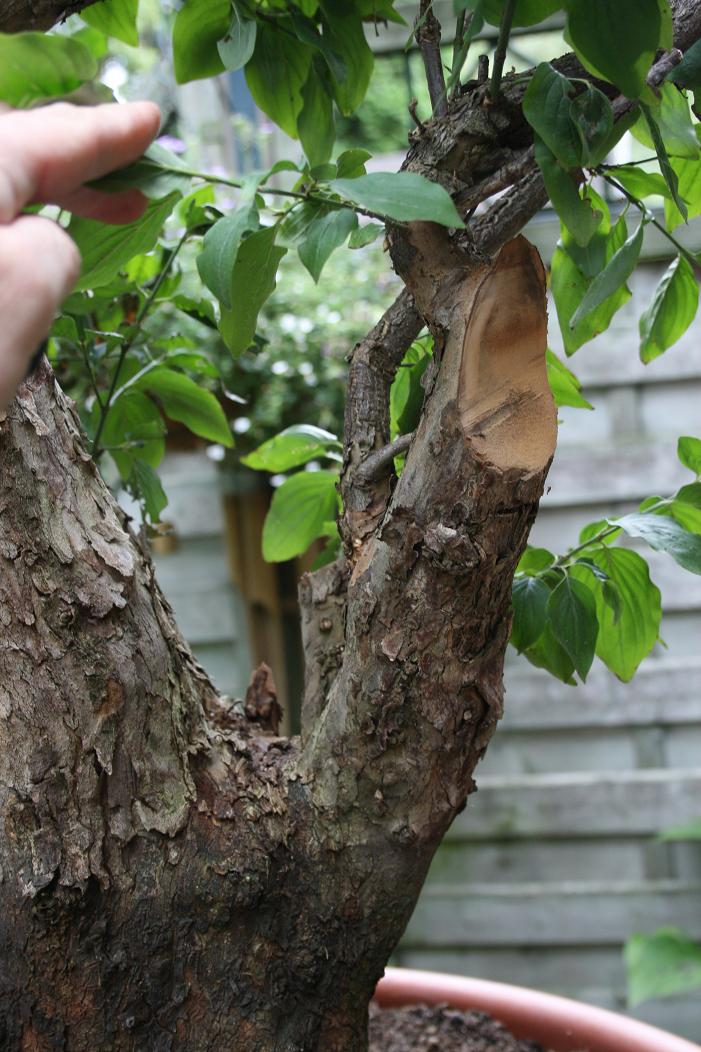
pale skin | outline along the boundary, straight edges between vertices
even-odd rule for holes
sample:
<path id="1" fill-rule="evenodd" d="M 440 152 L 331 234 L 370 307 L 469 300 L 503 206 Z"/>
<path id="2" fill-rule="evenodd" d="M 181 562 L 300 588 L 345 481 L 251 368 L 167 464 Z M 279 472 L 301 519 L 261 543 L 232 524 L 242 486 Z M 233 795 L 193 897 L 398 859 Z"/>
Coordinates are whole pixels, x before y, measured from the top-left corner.
<path id="1" fill-rule="evenodd" d="M 60 103 L 30 111 L 16 111 L 0 105 L 0 411 L 5 409 L 25 375 L 29 361 L 48 332 L 57 310 L 76 283 L 82 262 L 74 242 L 57 223 L 45 217 L 20 214 L 29 203 L 56 204 L 73 213 L 111 223 L 129 223 L 139 218 L 148 203 L 139 190 L 107 195 L 84 185 L 137 159 L 157 135 L 160 124 L 160 111 L 150 101 L 120 105 L 104 105 L 86 108 Z"/>

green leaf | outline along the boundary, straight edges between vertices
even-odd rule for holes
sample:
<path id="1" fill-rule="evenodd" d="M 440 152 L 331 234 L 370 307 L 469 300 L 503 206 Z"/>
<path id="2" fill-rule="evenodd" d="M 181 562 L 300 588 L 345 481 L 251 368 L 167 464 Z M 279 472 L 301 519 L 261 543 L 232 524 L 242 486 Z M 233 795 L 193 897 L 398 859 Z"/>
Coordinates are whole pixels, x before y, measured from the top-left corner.
<path id="1" fill-rule="evenodd" d="M 598 539 L 597 537 L 602 531 L 610 529 L 610 524 L 608 520 L 604 519 L 589 523 L 582 528 L 579 535 L 578 544 L 582 545 L 597 538 L 596 543 L 600 543 L 608 545 L 612 543 L 622 534 L 620 529 L 613 530 L 604 538 Z"/>
<path id="2" fill-rule="evenodd" d="M 141 158 L 130 165 L 89 183 L 89 186 L 102 192 L 112 193 L 137 188 L 149 198 L 159 200 L 176 191 L 184 195 L 190 190 L 192 179 L 179 158 L 157 143 L 153 143 Z"/>
<path id="3" fill-rule="evenodd" d="M 688 103 L 683 93 L 672 83 L 662 85 L 659 104 L 654 107 L 643 107 L 643 112 L 631 129 L 632 135 L 645 146 L 654 148 L 656 143 L 646 118 L 648 114 L 653 116 L 667 153 L 679 157 L 698 159 L 700 155 L 699 145 L 691 118 Z"/>
<path id="4" fill-rule="evenodd" d="M 627 549 L 602 547 L 588 555 L 588 559 L 606 575 L 610 583 L 615 586 L 615 606 L 611 605 L 605 582 L 596 581 L 594 591 L 599 628 L 596 644 L 596 654 L 618 678 L 627 683 L 632 679 L 640 663 L 650 652 L 658 640 L 662 612 L 660 592 L 650 579 L 648 565 L 638 553 Z M 574 567 L 572 573 L 581 580 L 586 572 Z"/>
<path id="5" fill-rule="evenodd" d="M 635 233 L 616 251 L 603 270 L 592 281 L 569 323 L 571 329 L 575 329 L 579 322 L 595 311 L 607 300 L 625 286 L 637 263 L 643 243 L 644 225 L 642 220 Z"/>
<path id="6" fill-rule="evenodd" d="M 550 151 L 565 168 L 574 168 L 582 163 L 582 140 L 571 113 L 571 107 L 574 85 L 547 62 L 541 62 L 530 81 L 523 99 L 523 112 L 531 126 Z"/>
<path id="7" fill-rule="evenodd" d="M 698 476 L 701 475 L 701 440 L 697 438 L 689 436 L 679 437 L 678 444 L 678 457 L 682 465 L 686 467 Z"/>
<path id="8" fill-rule="evenodd" d="M 581 198 L 577 185 L 572 178 L 558 163 L 553 153 L 539 137 L 536 133 L 534 139 L 535 157 L 541 171 L 548 195 L 563 224 L 568 228 L 576 242 L 581 246 L 586 246 L 594 235 L 601 221 L 601 213 L 592 209 L 590 197 Z"/>
<path id="9" fill-rule="evenodd" d="M 246 234 L 257 230 L 260 225 L 256 205 L 244 204 L 232 214 L 217 221 L 208 231 L 204 238 L 202 251 L 197 258 L 197 268 L 203 282 L 209 288 L 224 307 L 231 309 L 234 295 L 234 269 L 241 245 Z"/>
<path id="10" fill-rule="evenodd" d="M 512 589 L 513 622 L 510 641 L 519 653 L 535 644 L 545 629 L 547 619 L 546 612 L 550 591 L 546 584 L 538 577 L 527 576 L 515 578 Z"/>
<path id="11" fill-rule="evenodd" d="M 530 647 L 523 651 L 525 657 L 536 667 L 545 669 L 552 675 L 569 685 L 577 685 L 574 676 L 574 665 L 569 655 L 554 636 L 551 623 L 547 622 L 544 630 L 536 642 Z"/>
<path id="12" fill-rule="evenodd" d="M 570 658 L 575 669 L 584 681 L 594 659 L 598 630 L 598 624 L 595 599 L 591 589 L 580 581 L 568 574 L 557 586 L 550 595 L 547 606 L 548 624 L 555 638 Z"/>
<path id="13" fill-rule="evenodd" d="M 581 384 L 575 375 L 564 365 L 553 351 L 549 349 L 546 352 L 546 366 L 548 379 L 555 402 L 558 407 L 567 406 L 576 408 L 593 409 L 592 404 L 581 395 Z"/>
<path id="14" fill-rule="evenodd" d="M 138 5 L 140 0 L 100 0 L 100 2 L 82 10 L 81 17 L 85 22 L 102 32 L 107 36 L 118 39 L 130 46 L 138 46 L 139 40 L 137 25 Z"/>
<path id="15" fill-rule="evenodd" d="M 648 363 L 663 353 L 684 334 L 695 318 L 698 306 L 699 292 L 697 281 L 690 264 L 679 254 L 669 266 L 658 285 L 649 308 L 642 315 L 639 321 L 641 361 Z"/>
<path id="16" fill-rule="evenodd" d="M 371 154 L 366 150 L 359 148 L 352 148 L 341 153 L 337 159 L 336 164 L 336 176 L 339 178 L 354 178 L 366 174 L 365 167 L 365 162 L 371 158 Z"/>
<path id="17" fill-rule="evenodd" d="M 515 8 L 513 22 L 513 26 L 530 26 L 542 21 L 562 7 L 562 0 L 518 0 Z M 500 25 L 505 6 L 505 0 L 481 0 L 481 10 L 486 20 L 496 26 Z M 474 9 L 477 0 L 464 0 L 460 3 L 456 0 L 455 5 L 456 13 L 467 8 Z"/>
<path id="18" fill-rule="evenodd" d="M 325 456 L 329 450 L 341 449 L 341 444 L 335 435 L 313 425 L 301 424 L 289 427 L 264 443 L 251 453 L 241 459 L 245 465 L 255 470 L 263 470 L 275 473 L 284 472 L 304 464 L 316 458 Z"/>
<path id="19" fill-rule="evenodd" d="M 311 64 L 308 77 L 302 90 L 302 105 L 297 122 L 299 137 L 306 157 L 312 167 L 324 164 L 331 156 L 336 136 L 332 97 L 326 83 L 328 78 L 325 69 L 320 72 L 316 61 Z"/>
<path id="20" fill-rule="evenodd" d="M 671 514 L 687 531 L 701 535 L 701 483 L 697 482 L 683 487 L 678 491 L 670 507 Z"/>
<path id="21" fill-rule="evenodd" d="M 643 538 L 653 549 L 669 553 L 679 565 L 693 573 L 701 574 L 701 536 L 688 532 L 674 519 L 652 513 L 634 513 L 610 522 L 614 525 L 620 526 L 629 536 Z"/>
<path id="22" fill-rule="evenodd" d="M 41 33 L 29 32 L 9 35 L 0 33 L 0 100 L 14 107 L 24 108 L 35 102 L 68 95 L 97 74 L 98 64 L 91 52 L 85 45 L 69 37 L 57 34 L 47 35 Z"/>
<path id="23" fill-rule="evenodd" d="M 297 121 L 303 106 L 302 90 L 308 78 L 313 51 L 310 47 L 301 43 L 286 30 L 291 29 L 291 23 L 281 19 L 279 26 L 265 22 L 259 25 L 254 53 L 246 68 L 246 80 L 250 91 L 257 105 L 287 134 L 293 138 L 299 137 Z"/>
<path id="24" fill-rule="evenodd" d="M 185 4 L 176 15 L 173 31 L 173 56 L 176 81 L 180 84 L 217 75 L 223 72 L 225 68 L 217 47 L 218 43 L 225 38 L 229 30 L 231 15 L 231 0 L 185 0 Z"/>
<path id="25" fill-rule="evenodd" d="M 599 164 L 610 151 L 611 137 L 614 129 L 611 103 L 601 91 L 592 85 L 587 85 L 570 103 L 570 114 L 581 141 L 581 164 L 590 167 Z"/>
<path id="26" fill-rule="evenodd" d="M 701 89 L 701 40 L 697 40 L 684 54 L 682 60 L 670 73 L 667 79 L 683 87 L 695 91 Z"/>
<path id="27" fill-rule="evenodd" d="M 632 165 L 620 167 L 614 167 L 607 170 L 606 175 L 614 178 L 633 196 L 640 200 L 653 195 L 660 196 L 666 199 L 673 200 L 671 192 L 663 177 L 658 173 L 645 171 L 637 166 Z"/>
<path id="28" fill-rule="evenodd" d="M 151 202 L 141 218 L 130 224 L 116 226 L 81 217 L 73 216 L 67 230 L 79 249 L 82 259 L 82 271 L 76 290 L 92 289 L 106 284 L 114 279 L 122 266 L 135 256 L 148 252 L 155 246 L 165 223 L 180 197 L 180 193 L 172 193 L 160 201 Z"/>
<path id="29" fill-rule="evenodd" d="M 628 983 L 628 1000 L 630 1007 L 655 998 L 675 995 L 701 988 L 701 945 L 678 928 L 664 927 L 651 934 L 636 934 L 627 941 L 624 952 Z"/>
<path id="30" fill-rule="evenodd" d="M 568 18 L 565 36 L 582 63 L 591 73 L 617 86 L 628 98 L 635 99 L 645 90 L 646 78 L 662 39 L 664 25 L 659 0 L 618 0 L 613 4 L 608 0 L 567 0 L 566 6 Z"/>
<path id="31" fill-rule="evenodd" d="M 109 406 L 101 439 L 101 445 L 108 450 L 119 470 L 123 480 L 128 480 L 137 459 L 155 468 L 161 461 L 165 452 L 164 437 L 166 430 L 159 408 L 144 394 L 136 390 L 131 390 Z M 127 446 L 133 443 L 133 448 L 117 449 L 113 447 Z M 99 416 L 99 407 L 96 403 L 96 409 Z"/>
<path id="32" fill-rule="evenodd" d="M 357 216 L 354 212 L 346 208 L 339 209 L 335 208 L 317 216 L 307 229 L 304 239 L 299 243 L 298 252 L 301 261 L 317 284 L 326 262 L 334 250 L 342 245 L 358 224 Z"/>
<path id="33" fill-rule="evenodd" d="M 195 434 L 226 447 L 232 447 L 234 443 L 228 423 L 221 407 L 215 396 L 210 392 L 201 387 L 189 377 L 165 366 L 151 370 L 135 382 L 134 387 L 155 394 L 163 406 L 165 413 L 172 419 L 182 423 Z"/>
<path id="34" fill-rule="evenodd" d="M 684 220 L 688 220 L 688 211 L 679 191 L 679 182 L 677 174 L 671 163 L 662 134 L 655 117 L 649 108 L 641 103 L 641 109 L 650 133 L 650 137 L 654 145 L 662 174 L 669 189 L 673 200 L 678 211 Z"/>
<path id="35" fill-rule="evenodd" d="M 302 554 L 316 538 L 323 535 L 325 524 L 336 517 L 338 509 L 336 486 L 338 475 L 329 471 L 308 472 L 304 470 L 287 479 L 275 492 L 263 528 L 263 557 L 270 562 L 286 561 Z"/>
<path id="36" fill-rule="evenodd" d="M 323 14 L 323 36 L 328 39 L 329 48 L 340 57 L 345 67 L 345 75 L 341 81 L 334 75 L 334 96 L 341 113 L 348 116 L 355 112 L 364 98 L 369 84 L 374 65 L 374 57 L 366 39 L 361 16 L 354 5 L 346 0 L 322 0 L 320 7 Z"/>
<path id="37" fill-rule="evenodd" d="M 399 368 L 390 389 L 390 429 L 392 437 L 412 432 L 418 424 L 425 393 L 421 381 L 432 356 L 432 346 L 430 340 L 417 340 L 409 347 Z"/>
<path id="38" fill-rule="evenodd" d="M 132 471 L 129 481 L 136 495 L 143 501 L 148 518 L 155 524 L 159 521 L 161 513 L 169 502 L 158 476 L 150 465 L 141 459 L 135 459 Z"/>
<path id="39" fill-rule="evenodd" d="M 257 23 L 254 19 L 250 19 L 241 9 L 239 4 L 233 0 L 231 22 L 226 36 L 219 40 L 217 44 L 217 49 L 224 68 L 228 71 L 232 72 L 244 67 L 251 57 L 254 51 L 257 33 Z"/>
<path id="40" fill-rule="evenodd" d="M 518 564 L 516 572 L 531 575 L 536 575 L 551 566 L 555 560 L 555 555 L 546 549 L 527 546 L 527 547 Z"/>
<path id="41" fill-rule="evenodd" d="M 678 195 L 682 200 L 685 206 L 681 210 L 673 200 L 665 201 L 665 217 L 667 228 L 672 231 L 687 218 L 691 218 L 701 213 L 701 164 L 694 160 L 678 158 L 669 158 L 669 163 L 677 181 Z M 697 125 L 695 129 L 698 140 L 701 136 L 701 126 Z"/>
<path id="42" fill-rule="evenodd" d="M 241 354 L 253 343 L 258 315 L 262 306 L 276 286 L 277 267 L 288 249 L 275 245 L 276 227 L 272 226 L 249 235 L 240 245 L 232 276 L 232 296 L 233 302 L 231 310 L 223 307 L 221 313 L 220 330 L 226 344 L 234 356 Z"/>
<path id="43" fill-rule="evenodd" d="M 440 185 L 416 173 L 400 172 L 396 173 L 372 173 L 351 179 L 337 179 L 330 182 L 330 188 L 344 198 L 379 215 L 406 222 L 418 220 L 432 221 L 453 228 L 464 228 L 463 223 L 448 192 Z"/>
<path id="44" fill-rule="evenodd" d="M 372 243 L 379 237 L 385 234 L 385 226 L 377 223 L 370 222 L 356 228 L 351 233 L 348 244 L 350 249 L 360 249 Z"/>
<path id="45" fill-rule="evenodd" d="M 585 257 L 575 244 L 568 244 L 564 236 L 553 254 L 551 265 L 551 285 L 565 350 L 568 356 L 572 354 L 585 343 L 607 329 L 614 314 L 630 297 L 630 291 L 624 286 L 572 329 L 570 321 L 592 283 L 594 276 L 587 276 L 573 259 L 574 249 L 578 250 L 576 258 L 588 269 L 602 256 L 601 269 L 626 239 L 626 219 L 622 216 L 611 231 L 599 241 L 598 233 L 587 248 L 593 250 Z"/>
<path id="46" fill-rule="evenodd" d="M 685 823 L 666 829 L 660 834 L 658 839 L 665 841 L 692 840 L 701 840 L 701 818 L 697 818 Z"/>
<path id="47" fill-rule="evenodd" d="M 330 41 L 328 32 L 322 36 L 314 22 L 309 18 L 305 17 L 292 9 L 291 13 L 292 25 L 295 33 L 300 41 L 311 46 L 318 51 L 323 58 L 329 71 L 337 82 L 342 82 L 348 73 L 345 62 L 341 55 L 334 48 Z"/>

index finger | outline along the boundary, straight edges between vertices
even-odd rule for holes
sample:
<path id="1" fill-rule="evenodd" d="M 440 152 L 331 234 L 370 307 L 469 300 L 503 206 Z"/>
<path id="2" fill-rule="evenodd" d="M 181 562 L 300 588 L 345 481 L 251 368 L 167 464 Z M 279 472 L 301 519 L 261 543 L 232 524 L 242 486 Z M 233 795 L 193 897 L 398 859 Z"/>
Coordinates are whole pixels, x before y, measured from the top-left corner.
<path id="1" fill-rule="evenodd" d="M 58 103 L 35 110 L 0 112 L 0 224 L 9 222 L 30 202 L 55 202 L 68 197 L 84 184 L 135 161 L 153 140 L 160 126 L 160 112 L 155 104 L 148 102 L 121 104 L 105 104 L 94 107 L 79 107 L 66 103 Z"/>

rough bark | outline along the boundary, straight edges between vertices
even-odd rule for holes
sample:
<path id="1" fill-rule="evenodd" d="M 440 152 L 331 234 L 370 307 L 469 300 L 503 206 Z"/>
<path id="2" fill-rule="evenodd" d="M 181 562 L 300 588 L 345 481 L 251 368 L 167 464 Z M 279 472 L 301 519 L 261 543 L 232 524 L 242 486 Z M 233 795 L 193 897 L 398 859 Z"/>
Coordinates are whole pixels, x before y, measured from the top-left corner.
<path id="1" fill-rule="evenodd" d="M 450 178 L 461 195 L 508 178 L 519 181 L 510 201 L 500 202 L 463 237 L 427 223 L 389 232 L 390 252 L 407 289 L 375 332 L 356 349 L 349 389 L 344 479 L 346 559 L 301 584 L 307 673 L 303 742 L 276 736 L 274 688 L 265 669 L 253 678 L 245 704 L 221 700 L 177 631 L 145 552 L 84 451 L 77 420 L 46 365 L 25 385 L 0 429 L 0 1051 L 85 1052 L 96 1049 L 267 1052 L 361 1052 L 366 1046 L 367 1000 L 407 922 L 436 847 L 473 787 L 473 773 L 502 713 L 502 661 L 509 633 L 511 579 L 537 509 L 555 440 L 555 416 L 545 373 L 545 285 L 542 265 L 527 241 L 509 239 L 543 200 L 538 176 L 522 164 L 529 143 L 516 97 L 487 111 L 479 97 L 459 99 L 417 138 L 406 164 Z M 400 478 L 362 474 L 365 457 L 386 445 L 388 387 L 406 347 L 424 323 L 434 336 L 435 360 L 424 409 Z M 701 4 L 677 4 L 683 32 L 701 31 Z"/>
<path id="2" fill-rule="evenodd" d="M 3 0 L 0 11 L 0 32 L 10 33 L 23 31 L 42 30 L 50 28 L 58 22 L 96 2 L 96 0 Z"/>

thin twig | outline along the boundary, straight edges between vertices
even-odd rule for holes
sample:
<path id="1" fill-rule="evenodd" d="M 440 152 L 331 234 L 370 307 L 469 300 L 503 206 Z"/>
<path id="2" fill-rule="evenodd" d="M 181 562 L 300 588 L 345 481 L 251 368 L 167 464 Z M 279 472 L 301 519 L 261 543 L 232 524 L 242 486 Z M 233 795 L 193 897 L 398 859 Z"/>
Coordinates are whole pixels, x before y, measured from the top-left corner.
<path id="1" fill-rule="evenodd" d="M 490 90 L 491 102 L 496 103 L 499 93 L 502 75 L 510 33 L 516 6 L 517 0 L 506 0 L 505 6 L 500 26 L 498 39 L 494 57 Z"/>
<path id="2" fill-rule="evenodd" d="M 443 116 L 447 111 L 446 86 L 440 49 L 440 24 L 432 9 L 433 0 L 421 0 L 419 15 L 416 23 L 415 38 L 422 55 L 431 102 L 434 116 Z"/>
<path id="3" fill-rule="evenodd" d="M 395 458 L 407 450 L 414 436 L 414 432 L 397 437 L 390 443 L 370 455 L 362 461 L 358 473 L 361 478 L 368 482 L 376 481 L 392 473 L 394 469 L 393 464 Z"/>

